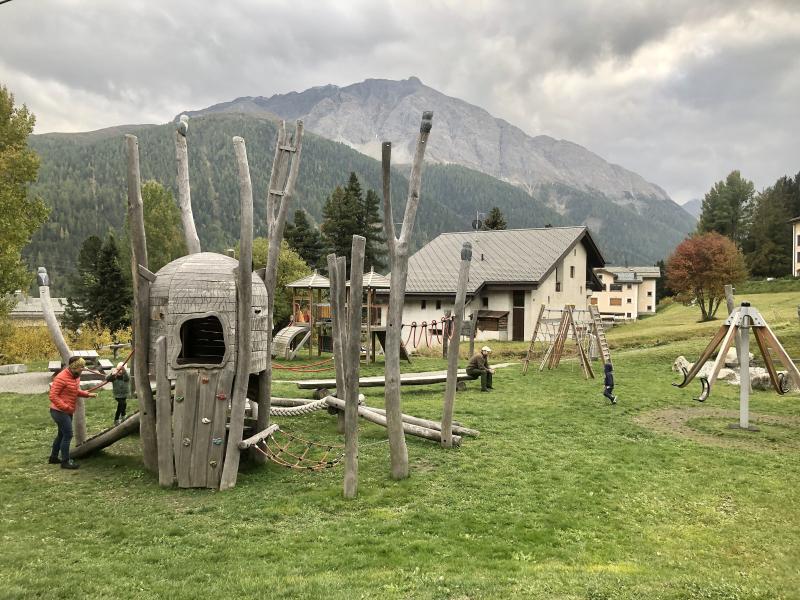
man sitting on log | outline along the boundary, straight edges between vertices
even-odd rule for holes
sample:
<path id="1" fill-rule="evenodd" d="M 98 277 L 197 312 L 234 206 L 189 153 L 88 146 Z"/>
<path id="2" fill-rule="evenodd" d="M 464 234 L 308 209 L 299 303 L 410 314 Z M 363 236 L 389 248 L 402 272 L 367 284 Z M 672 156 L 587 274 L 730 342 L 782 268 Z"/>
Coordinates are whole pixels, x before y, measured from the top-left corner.
<path id="1" fill-rule="evenodd" d="M 467 366 L 466 371 L 467 375 L 474 379 L 481 378 L 481 392 L 487 392 L 493 388 L 492 383 L 492 376 L 495 370 L 489 367 L 488 356 L 491 351 L 491 347 L 485 346 L 481 348 L 480 352 L 475 354 L 470 360 Z"/>

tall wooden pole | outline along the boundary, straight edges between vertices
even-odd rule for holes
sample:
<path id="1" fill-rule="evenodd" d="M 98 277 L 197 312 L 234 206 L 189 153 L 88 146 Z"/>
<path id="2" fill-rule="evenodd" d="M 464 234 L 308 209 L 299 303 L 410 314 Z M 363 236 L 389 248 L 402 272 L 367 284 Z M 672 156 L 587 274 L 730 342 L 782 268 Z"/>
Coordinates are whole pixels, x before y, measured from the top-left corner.
<path id="1" fill-rule="evenodd" d="M 253 193 L 244 139 L 238 136 L 233 138 L 234 149 L 237 161 L 241 208 L 241 225 L 239 263 L 237 270 L 237 348 L 235 381 L 231 401 L 231 411 L 227 446 L 220 486 L 220 490 L 230 489 L 236 485 L 240 456 L 239 444 L 242 440 L 252 348 L 251 336 L 252 306 L 252 256 L 253 234 Z"/>
<path id="2" fill-rule="evenodd" d="M 345 326 L 345 321 L 342 317 L 346 309 L 343 300 L 340 296 L 339 289 L 343 283 L 340 279 L 336 254 L 328 254 L 327 260 L 330 283 L 331 323 L 332 346 L 334 361 L 337 397 L 345 399 L 346 393 L 344 347 L 346 342 L 347 332 Z"/>
<path id="3" fill-rule="evenodd" d="M 267 398 L 271 398 L 272 377 L 272 353 L 274 318 L 274 302 L 280 246 L 290 203 L 293 197 L 300 164 L 303 135 L 303 121 L 297 120 L 292 144 L 287 140 L 284 123 L 279 127 L 273 164 L 267 191 L 267 222 L 269 246 L 264 278 L 267 295 L 267 326 L 266 345 L 267 365 L 263 379 L 264 387 L 263 393 Z M 257 421 L 260 432 L 267 428 L 269 420 L 269 411 L 260 406 Z M 260 454 L 256 457 L 256 462 L 265 462 L 266 458 Z"/>
<path id="4" fill-rule="evenodd" d="M 448 358 L 447 379 L 444 400 L 442 422 L 442 435 L 441 445 L 445 448 L 452 448 L 452 423 L 457 381 L 457 376 L 460 340 L 460 336 L 451 343 L 448 350 Z M 462 247 L 457 290 L 453 312 L 453 324 L 459 331 L 462 323 L 472 251 L 471 243 L 465 241 Z"/>
<path id="5" fill-rule="evenodd" d="M 188 118 L 185 114 L 181 116 L 176 128 L 175 137 L 177 172 L 176 180 L 178 191 L 178 203 L 181 213 L 182 223 L 188 254 L 201 253 L 201 247 L 193 216 L 189 180 L 188 151 L 186 135 L 188 131 Z"/>
<path id="6" fill-rule="evenodd" d="M 163 487 L 171 487 L 175 479 L 175 474 L 172 433 L 172 416 L 170 383 L 167 374 L 167 345 L 165 336 L 160 336 L 156 341 L 156 396 L 157 406 L 156 423 L 159 452 L 158 461 L 159 485 Z"/>
<path id="7" fill-rule="evenodd" d="M 403 305 L 408 272 L 409 242 L 413 229 L 420 196 L 422 168 L 427 141 L 432 127 L 433 112 L 424 112 L 423 114 L 409 181 L 408 195 L 399 239 L 395 234 L 390 187 L 391 157 L 391 143 L 384 142 L 382 150 L 384 225 L 392 270 L 391 274 L 385 350 L 385 404 L 391 463 L 391 477 L 397 480 L 407 478 L 409 473 L 408 452 L 403 429 L 400 387 L 400 349 Z"/>
<path id="8" fill-rule="evenodd" d="M 358 418 L 361 322 L 361 300 L 363 288 L 363 270 L 366 238 L 356 235 L 352 237 L 351 256 L 350 300 L 348 313 L 349 329 L 347 339 L 345 377 L 346 382 L 345 409 L 345 463 L 344 498 L 355 498 L 357 494 L 358 478 Z"/>
<path id="9" fill-rule="evenodd" d="M 155 404 L 149 380 L 149 353 L 150 281 L 139 274 L 139 267 L 147 268 L 148 264 L 140 175 L 138 141 L 137 137 L 129 134 L 125 136 L 127 149 L 127 182 L 128 214 L 132 251 L 132 274 L 135 308 L 133 318 L 135 356 L 134 361 L 134 369 L 140 413 L 140 434 L 145 468 L 155 473 L 158 468 L 158 453 L 155 416 Z"/>

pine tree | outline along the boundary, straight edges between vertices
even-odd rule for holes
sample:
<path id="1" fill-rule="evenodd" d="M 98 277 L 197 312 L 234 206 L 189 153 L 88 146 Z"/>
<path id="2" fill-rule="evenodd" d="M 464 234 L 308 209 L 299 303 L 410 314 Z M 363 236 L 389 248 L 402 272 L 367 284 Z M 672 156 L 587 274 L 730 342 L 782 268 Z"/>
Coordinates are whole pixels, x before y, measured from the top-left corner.
<path id="1" fill-rule="evenodd" d="M 322 267 L 323 263 L 325 246 L 320 233 L 309 221 L 305 212 L 303 209 L 295 211 L 293 224 L 287 223 L 284 233 L 284 237 L 288 243 L 289 247 L 296 251 L 301 258 L 313 269 L 318 269 Z"/>
<path id="2" fill-rule="evenodd" d="M 759 193 L 754 203 L 753 216 L 748 236 L 743 244 L 743 248 L 750 271 L 754 276 L 769 277 L 781 277 L 791 274 L 793 250 L 792 227 L 788 221 L 792 218 L 800 215 L 800 173 L 793 179 L 783 176 L 772 186 Z"/>
<path id="3" fill-rule="evenodd" d="M 747 234 L 752 208 L 752 202 L 754 194 L 754 186 L 752 182 L 742 178 L 739 171 L 732 171 L 727 177 L 725 181 L 719 181 L 714 186 L 704 197 L 700 219 L 698 223 L 698 233 L 717 232 L 731 239 L 740 247 Z"/>
<path id="4" fill-rule="evenodd" d="M 484 228 L 488 230 L 505 230 L 507 226 L 507 223 L 505 218 L 499 207 L 494 206 L 491 210 L 484 223 Z"/>
<path id="5" fill-rule="evenodd" d="M 76 271 L 67 282 L 67 302 L 63 318 L 63 323 L 72 330 L 76 330 L 84 323 L 93 320 L 98 311 L 98 303 L 96 293 L 100 258 L 103 242 L 98 236 L 88 236 L 81 245 L 78 255 Z"/>
<path id="6" fill-rule="evenodd" d="M 360 208 L 355 198 L 342 187 L 337 187 L 327 199 L 323 208 L 323 220 L 321 228 L 325 245 L 328 252 L 333 252 L 340 256 L 346 257 L 348 265 L 350 261 L 352 235 L 361 234 L 360 223 Z"/>

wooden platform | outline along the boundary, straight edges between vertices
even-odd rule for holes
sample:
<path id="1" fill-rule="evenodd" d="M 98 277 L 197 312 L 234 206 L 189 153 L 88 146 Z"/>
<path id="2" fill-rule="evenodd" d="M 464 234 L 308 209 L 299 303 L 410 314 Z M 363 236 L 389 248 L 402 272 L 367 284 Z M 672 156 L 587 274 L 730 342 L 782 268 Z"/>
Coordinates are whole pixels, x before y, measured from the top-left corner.
<path id="1" fill-rule="evenodd" d="M 401 385 L 428 385 L 432 384 L 445 383 L 447 379 L 446 371 L 438 371 L 436 372 L 410 373 L 401 375 Z M 297 381 L 296 383 L 299 389 L 336 389 L 336 379 L 320 379 L 316 380 Z M 386 379 L 382 376 L 373 376 L 359 378 L 359 387 L 383 387 Z M 458 370 L 457 379 L 459 382 L 471 380 L 464 369 Z"/>

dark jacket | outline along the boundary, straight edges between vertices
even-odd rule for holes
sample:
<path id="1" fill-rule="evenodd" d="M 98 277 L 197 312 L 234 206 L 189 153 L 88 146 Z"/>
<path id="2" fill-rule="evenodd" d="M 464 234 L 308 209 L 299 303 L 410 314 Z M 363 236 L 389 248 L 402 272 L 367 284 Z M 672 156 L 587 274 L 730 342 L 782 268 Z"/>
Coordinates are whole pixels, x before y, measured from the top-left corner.
<path id="1" fill-rule="evenodd" d="M 614 386 L 613 366 L 608 362 L 604 367 L 605 373 L 605 377 L 604 384 L 606 387 L 613 388 Z"/>
<path id="2" fill-rule="evenodd" d="M 470 360 L 467 366 L 467 370 L 478 371 L 480 372 L 487 371 L 489 367 L 488 359 L 488 355 L 484 357 L 484 356 L 481 352 L 477 352 Z"/>
<path id="3" fill-rule="evenodd" d="M 130 377 L 127 371 L 123 371 L 122 375 L 115 375 L 115 370 L 106 377 L 106 381 L 112 382 L 114 399 L 127 399 L 129 395 L 129 385 Z"/>

